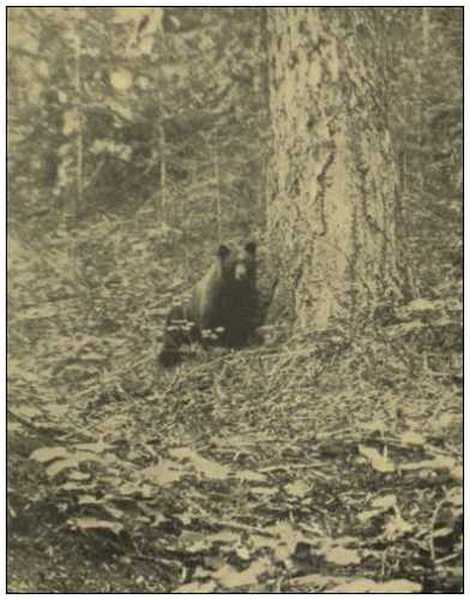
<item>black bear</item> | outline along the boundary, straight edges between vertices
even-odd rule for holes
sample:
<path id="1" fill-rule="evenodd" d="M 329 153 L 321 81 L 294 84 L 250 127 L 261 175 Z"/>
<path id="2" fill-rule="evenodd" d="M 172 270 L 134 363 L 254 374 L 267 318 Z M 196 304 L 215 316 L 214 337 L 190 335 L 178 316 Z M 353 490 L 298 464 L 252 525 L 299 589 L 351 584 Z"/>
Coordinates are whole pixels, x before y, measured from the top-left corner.
<path id="1" fill-rule="evenodd" d="M 241 348 L 247 344 L 259 323 L 258 293 L 256 283 L 256 243 L 251 242 L 231 249 L 222 244 L 218 249 L 215 260 L 206 274 L 194 287 L 188 302 L 172 308 L 167 318 L 162 349 L 159 356 L 159 363 L 165 367 L 173 366 L 181 361 L 179 349 L 182 344 L 198 341 L 205 346 L 211 343 L 232 348 Z"/>

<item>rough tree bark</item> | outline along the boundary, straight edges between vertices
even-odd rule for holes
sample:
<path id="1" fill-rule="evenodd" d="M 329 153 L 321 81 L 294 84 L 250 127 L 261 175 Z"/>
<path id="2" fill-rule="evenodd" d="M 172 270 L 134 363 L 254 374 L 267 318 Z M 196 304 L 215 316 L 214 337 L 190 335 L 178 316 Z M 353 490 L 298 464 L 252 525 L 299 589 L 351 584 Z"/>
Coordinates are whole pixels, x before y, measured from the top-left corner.
<path id="1" fill-rule="evenodd" d="M 398 173 L 392 152 L 387 124 L 387 99 L 385 94 L 381 15 L 379 11 L 359 9 L 276 8 L 268 11 L 270 91 L 270 108 L 273 127 L 273 153 L 268 180 L 268 229 L 272 251 L 271 266 L 279 277 L 278 292 L 274 301 L 274 311 L 278 313 L 280 304 L 287 311 L 284 316 L 291 317 L 300 328 L 323 329 L 340 312 L 352 316 L 361 308 L 374 306 L 390 296 L 400 297 L 403 288 L 396 228 L 399 207 L 398 188 Z"/>

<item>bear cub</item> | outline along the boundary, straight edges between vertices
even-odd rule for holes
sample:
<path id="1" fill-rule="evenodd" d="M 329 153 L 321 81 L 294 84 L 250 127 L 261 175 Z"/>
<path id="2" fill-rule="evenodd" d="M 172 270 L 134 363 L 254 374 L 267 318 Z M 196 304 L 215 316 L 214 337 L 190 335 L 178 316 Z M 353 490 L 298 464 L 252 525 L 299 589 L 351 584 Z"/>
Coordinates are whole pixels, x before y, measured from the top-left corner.
<path id="1" fill-rule="evenodd" d="M 256 285 L 256 243 L 250 242 L 242 246 L 230 248 L 225 245 L 219 247 L 212 265 L 205 275 L 194 287 L 188 302 L 173 307 L 167 317 L 162 349 L 159 356 L 159 362 L 164 368 L 178 364 L 181 360 L 179 349 L 181 345 L 199 341 L 206 347 L 211 344 L 234 348 L 241 348 L 247 345 L 259 323 L 258 291 Z"/>

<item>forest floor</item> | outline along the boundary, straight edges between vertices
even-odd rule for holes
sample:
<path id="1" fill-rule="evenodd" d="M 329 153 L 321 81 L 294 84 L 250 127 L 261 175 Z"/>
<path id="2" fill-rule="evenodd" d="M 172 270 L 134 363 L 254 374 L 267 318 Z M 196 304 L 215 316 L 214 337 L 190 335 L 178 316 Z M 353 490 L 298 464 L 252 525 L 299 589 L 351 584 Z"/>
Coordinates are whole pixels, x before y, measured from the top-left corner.
<path id="1" fill-rule="evenodd" d="M 303 591 L 450 592 L 462 589 L 462 384 L 460 370 L 450 359 L 441 332 L 450 330 L 445 315 L 459 312 L 440 303 L 417 302 L 405 322 L 385 327 L 370 324 L 360 332 L 335 331 L 279 341 L 268 337 L 265 345 L 236 352 L 194 350 L 177 370 L 162 371 L 156 366 L 155 322 L 163 322 L 169 295 L 185 286 L 183 276 L 161 257 L 156 273 L 144 273 L 132 263 L 120 267 L 121 283 L 114 277 L 78 297 L 68 299 L 66 284 L 61 287 L 61 311 L 40 300 L 44 290 L 37 290 L 32 309 L 10 310 L 8 381 L 8 503 L 8 591 L 13 592 L 120 592 Z M 14 287 L 18 306 L 31 298 L 31 282 L 43 281 L 50 294 L 47 277 L 26 279 L 23 274 Z M 165 292 L 149 293 L 149 278 L 167 279 L 170 272 L 174 276 Z M 135 257 L 136 253 L 120 252 L 119 257 Z"/>
<path id="2" fill-rule="evenodd" d="M 172 374 L 162 374 L 151 390 L 115 390 L 114 396 L 89 396 L 71 406 L 48 406 L 48 418 L 27 410 L 13 411 L 9 448 L 10 503 L 14 512 L 9 525 L 9 591 L 137 592 L 241 590 L 260 591 L 455 591 L 460 585 L 461 470 L 460 419 L 461 400 L 459 387 L 411 380 L 400 391 L 383 388 L 353 389 L 331 371 L 308 382 L 297 355 L 256 349 L 209 358 L 208 362 L 190 362 Z M 275 370 L 266 373 L 267 357 L 271 357 Z"/>

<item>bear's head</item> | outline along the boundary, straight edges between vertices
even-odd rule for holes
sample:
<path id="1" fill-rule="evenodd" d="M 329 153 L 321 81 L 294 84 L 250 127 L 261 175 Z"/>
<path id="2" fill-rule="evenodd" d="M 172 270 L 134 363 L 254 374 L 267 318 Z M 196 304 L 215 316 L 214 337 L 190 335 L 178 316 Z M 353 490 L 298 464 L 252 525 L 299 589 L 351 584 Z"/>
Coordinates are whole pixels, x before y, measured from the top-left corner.
<path id="1" fill-rule="evenodd" d="M 256 243 L 252 241 L 242 245 L 234 246 L 230 248 L 225 245 L 220 245 L 217 252 L 217 255 L 224 280 L 240 284 L 247 283 L 254 284 L 256 279 Z"/>

